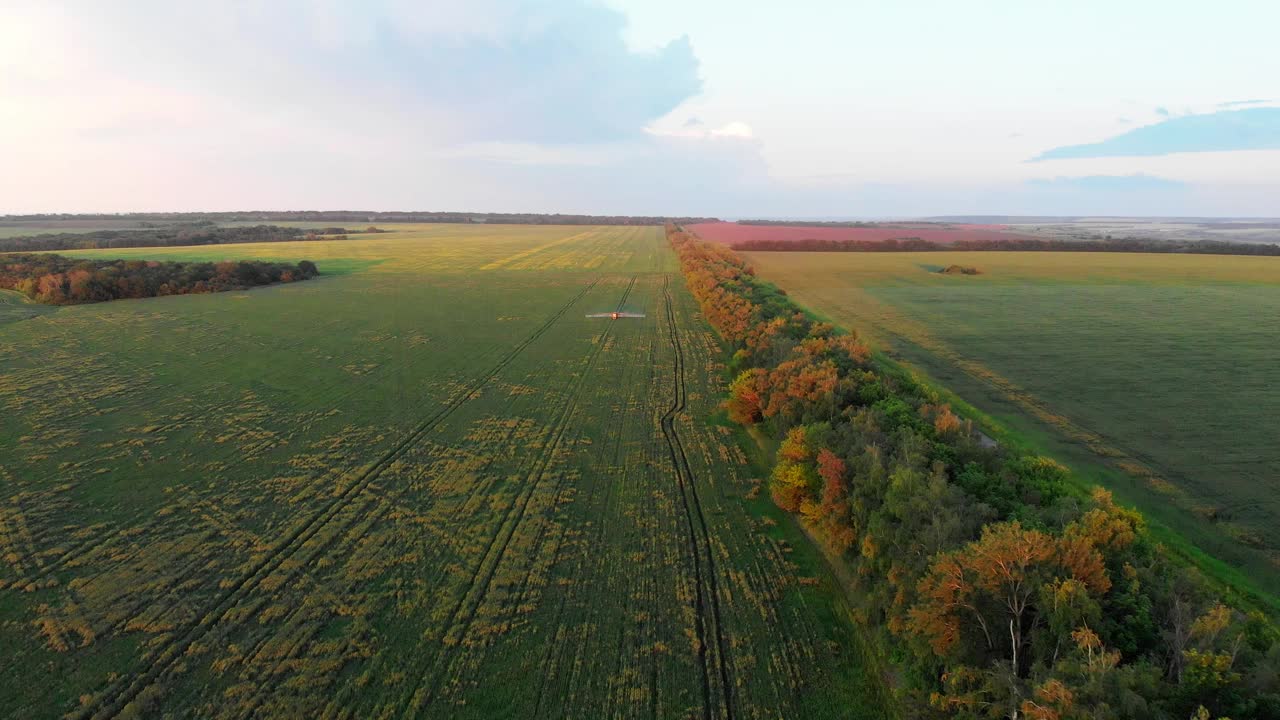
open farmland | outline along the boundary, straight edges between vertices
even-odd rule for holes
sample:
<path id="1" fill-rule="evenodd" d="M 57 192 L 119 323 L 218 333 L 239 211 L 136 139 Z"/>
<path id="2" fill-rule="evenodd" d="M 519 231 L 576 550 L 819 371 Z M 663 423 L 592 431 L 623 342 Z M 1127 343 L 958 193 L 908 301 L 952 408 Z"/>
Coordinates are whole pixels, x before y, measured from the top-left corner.
<path id="1" fill-rule="evenodd" d="M 771 520 L 731 430 L 708 421 L 721 395 L 721 347 L 698 315 L 659 228 L 432 226 L 342 241 L 80 252 L 75 255 L 176 259 L 312 259 L 328 275 L 307 283 L 220 294 L 171 297 L 59 308 L 30 317 L 0 314 L 0 647 L 0 715 L 100 718 L 146 715 L 217 717 L 663 717 L 740 718 L 877 716 L 839 596 L 793 525 Z M 583 315 L 617 309 L 645 312 L 645 319 L 612 322 Z"/>
<path id="2" fill-rule="evenodd" d="M 887 223 L 871 227 L 807 226 L 799 225 L 752 225 L 727 222 L 693 224 L 688 228 L 704 239 L 729 245 L 752 241 L 780 241 L 823 240 L 877 242 L 894 239 L 915 238 L 940 243 L 1032 237 L 1004 225 L 982 224 Z"/>
<path id="3" fill-rule="evenodd" d="M 1186 239 L 1204 241 L 1273 243 L 1280 242 L 1280 221 L 1270 219 L 1114 218 L 1010 219 L 1016 231 L 1034 236 L 1056 239 L 1101 239 L 1107 237 L 1133 237 L 1161 240 Z"/>
<path id="4" fill-rule="evenodd" d="M 142 226 L 139 221 L 121 219 L 115 220 L 102 219 L 32 220 L 8 220 L 0 219 L 0 239 L 11 237 L 59 233 L 75 233 L 105 230 L 123 230 L 138 229 Z"/>
<path id="5" fill-rule="evenodd" d="M 1155 520 L 1185 536 L 1191 544 L 1244 570 L 1244 584 L 1280 592 L 1280 504 L 1280 445 L 1274 418 L 1280 415 L 1280 366 L 1275 362 L 1280 340 L 1280 261 L 1274 258 L 1109 254 L 931 252 L 927 253 L 745 253 L 760 275 L 784 288 L 798 302 L 868 336 L 1016 431 L 1012 439 L 1031 442 L 1071 461 L 1086 478 L 1109 485 Z M 978 267 L 981 276 L 945 275 L 933 271 L 952 264 Z"/>

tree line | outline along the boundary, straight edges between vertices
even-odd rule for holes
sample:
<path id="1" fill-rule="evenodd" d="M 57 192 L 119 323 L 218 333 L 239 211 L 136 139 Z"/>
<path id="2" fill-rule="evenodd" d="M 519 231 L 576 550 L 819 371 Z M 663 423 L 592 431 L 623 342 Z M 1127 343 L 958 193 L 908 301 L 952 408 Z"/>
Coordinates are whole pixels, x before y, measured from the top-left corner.
<path id="1" fill-rule="evenodd" d="M 284 221 L 336 222 L 479 223 L 550 225 L 662 225 L 667 222 L 683 224 L 718 222 L 717 218 L 661 216 L 599 215 L 549 213 L 495 213 L 452 211 L 394 211 L 338 210 L 334 211 L 252 211 L 189 213 L 64 214 L 7 215 L 0 216 L 0 220 L 21 221 L 80 220 L 116 220 L 187 222 L 199 221 L 226 222 L 261 222 Z"/>
<path id="2" fill-rule="evenodd" d="M 845 252 L 918 252 L 941 251 L 1003 251 L 1167 253 L 1232 255 L 1280 256 L 1280 245 L 1264 243 L 1238 243 L 1203 240 L 1161 240 L 1138 238 L 1128 238 L 1091 241 L 1085 240 L 1032 239 L 1011 237 L 1007 239 L 975 240 L 959 240 L 949 243 L 942 243 L 915 237 L 896 238 L 877 241 L 826 239 L 770 240 L 764 239 L 740 241 L 731 245 L 735 250 L 752 251 Z"/>
<path id="3" fill-rule="evenodd" d="M 232 227 L 219 227 L 206 222 L 175 225 L 163 227 L 125 230 L 102 230 L 80 233 L 56 233 L 0 238 L 0 252 L 24 252 L 78 249 L 155 247 L 210 245 L 292 241 L 321 238 L 343 240 L 349 231 L 341 227 L 309 229 L 265 225 Z M 375 228 L 360 232 L 379 231 Z"/>
<path id="4" fill-rule="evenodd" d="M 121 299 L 240 290 L 273 283 L 301 281 L 315 277 L 319 272 L 315 264 L 305 260 L 295 264 L 259 261 L 189 262 L 164 262 L 149 260 L 83 260 L 52 254 L 12 254 L 0 256 L 0 288 L 14 290 L 39 303 L 62 305 L 90 303 Z"/>
<path id="5" fill-rule="evenodd" d="M 792 514 L 854 572 L 858 621 L 893 650 L 895 691 L 911 718 L 999 718 L 1045 720 L 1096 718 L 1280 718 L 1280 632 L 1265 614 L 1231 608 L 1249 605 L 1229 588 L 1215 588 L 1195 568 L 1172 558 L 1151 536 L 1140 513 L 1118 505 L 1104 488 L 1088 490 L 1058 461 L 989 442 L 932 389 L 901 368 L 879 361 L 856 333 L 843 333 L 810 317 L 776 288 L 760 280 L 736 252 L 668 225 L 668 236 L 702 312 L 733 349 L 727 413 L 733 422 L 755 427 L 781 443 L 767 485 L 775 504 Z"/>

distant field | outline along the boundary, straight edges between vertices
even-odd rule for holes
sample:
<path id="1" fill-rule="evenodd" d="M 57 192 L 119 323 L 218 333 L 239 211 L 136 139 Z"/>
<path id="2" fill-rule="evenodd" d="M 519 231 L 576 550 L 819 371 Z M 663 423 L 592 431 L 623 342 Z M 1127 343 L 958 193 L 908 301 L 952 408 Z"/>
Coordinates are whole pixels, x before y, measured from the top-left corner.
<path id="1" fill-rule="evenodd" d="M 1004 225 L 954 225 L 946 227 L 930 224 L 897 223 L 873 228 L 775 225 L 744 225 L 728 222 L 689 225 L 690 229 L 706 240 L 728 244 L 757 240 L 790 241 L 811 239 L 828 240 L 880 241 L 892 239 L 913 238 L 945 243 L 967 240 L 988 240 L 1030 236 L 1018 233 Z"/>
<path id="2" fill-rule="evenodd" d="M 1081 218 L 1072 222 L 1041 222 L 1019 223 L 1011 226 L 1013 230 L 1038 237 L 1056 239 L 1092 239 L 1134 237 L 1161 240 L 1188 240 L 1230 242 L 1280 243 L 1280 221 L 1270 220 L 1196 222 L 1189 220 L 1161 219 Z"/>
<path id="3" fill-rule="evenodd" d="M 797 529 L 769 518 L 766 499 L 750 499 L 753 472 L 729 428 L 708 421 L 722 393 L 721 350 L 685 288 L 660 228 L 424 226 L 343 241 L 76 252 L 79 256 L 312 259 L 325 275 L 313 281 L 246 291 L 63 307 L 4 322 L 11 294 L 0 298 L 0 699 L 12 717 L 426 717 L 457 718 L 848 717 L 852 707 L 879 718 L 840 594 Z M 647 313 L 644 319 L 612 322 L 583 315 L 622 308 Z"/>
<path id="4" fill-rule="evenodd" d="M 1280 437 L 1275 420 L 1280 414 L 1280 258 L 1171 256 L 1167 254 L 937 253 L 746 253 L 762 277 L 776 282 L 802 304 L 872 336 L 898 356 L 927 371 L 975 405 L 1042 443 L 1071 457 L 1087 475 L 1112 485 L 1157 519 L 1181 531 L 1198 546 L 1247 570 L 1250 580 L 1276 593 L 1280 586 Z M 953 276 L 931 272 L 953 263 L 978 267 L 982 276 Z"/>
<path id="5" fill-rule="evenodd" d="M 79 221 L 27 221 L 23 222 L 7 221 L 0 221 L 0 239 L 14 237 L 47 234 L 70 233 L 85 233 L 104 230 L 124 230 L 141 229 L 136 221 L 85 220 Z"/>

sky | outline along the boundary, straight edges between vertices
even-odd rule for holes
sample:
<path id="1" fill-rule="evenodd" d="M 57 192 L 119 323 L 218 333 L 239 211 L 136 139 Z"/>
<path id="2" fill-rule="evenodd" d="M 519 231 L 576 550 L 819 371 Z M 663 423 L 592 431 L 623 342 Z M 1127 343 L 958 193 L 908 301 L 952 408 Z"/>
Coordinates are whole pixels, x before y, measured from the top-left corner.
<path id="1" fill-rule="evenodd" d="M 1273 49 L 1280 5 L 1270 0 L 1042 0 L 753 1 L 749 0 L 418 0 L 219 2 L 0 0 L 0 213 L 269 209 L 449 210 L 768 217 L 895 217 L 958 214 L 1280 216 L 1280 54 Z"/>

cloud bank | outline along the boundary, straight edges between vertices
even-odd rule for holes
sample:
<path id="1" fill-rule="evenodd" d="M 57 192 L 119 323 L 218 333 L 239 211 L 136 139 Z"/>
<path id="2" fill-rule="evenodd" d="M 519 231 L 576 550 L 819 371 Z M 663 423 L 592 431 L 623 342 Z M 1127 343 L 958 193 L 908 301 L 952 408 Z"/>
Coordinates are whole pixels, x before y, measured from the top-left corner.
<path id="1" fill-rule="evenodd" d="M 1280 108 L 1260 107 L 1175 117 L 1132 130 L 1097 143 L 1074 145 L 1053 148 L 1038 155 L 1031 161 L 1136 156 L 1159 156 L 1177 153 L 1280 149 Z"/>
<path id="2" fill-rule="evenodd" d="M 810 62 L 748 50 L 762 65 L 699 57 L 744 36 L 715 17 L 686 37 L 692 11 L 681 6 L 648 27 L 644 44 L 636 44 L 626 15 L 595 0 L 475 0 L 418 4 L 408 0 L 181 3 L 154 1 L 9 0 L 0 29 L 0 213 L 330 207 L 663 214 L 871 216 L 1029 212 L 1171 211 L 1197 201 L 1201 212 L 1274 213 L 1276 153 L 1224 158 L 1211 154 L 1162 160 L 1104 160 L 1076 163 L 1071 176 L 1027 182 L 1039 168 L 1023 160 L 1081 126 L 1118 130 L 1070 115 L 983 110 L 981 97 L 941 112 L 932 98 L 925 109 L 885 101 L 895 91 L 927 93 L 909 83 L 843 93 L 804 80 L 819 70 Z M 1236 111 L 1171 117 L 1099 143 L 1050 150 L 1041 157 L 1113 158 L 1237 147 L 1277 147 L 1280 109 L 1232 104 Z M 1193 178 L 1193 186 L 1179 190 L 1160 177 Z M 1133 109 L 1098 105 L 1102 119 Z M 1248 83 L 1224 97 L 1255 98 Z M 848 51 L 842 37 L 822 52 Z M 1211 198 L 1199 192 L 1204 184 L 1219 189 Z"/>
<path id="3" fill-rule="evenodd" d="M 547 2 L 482 0 L 460 8 L 385 0 L 350 5 L 289 0 L 258 4 L 225 3 L 195 4 L 134 1 L 69 13 L 59 19 L 70 27 L 46 29 L 84 48 L 117 80 L 182 93 L 192 88 L 252 110 L 307 107 L 322 125 L 334 116 L 376 112 L 420 118 L 424 131 L 439 139 L 560 143 L 602 142 L 628 138 L 701 90 L 698 64 L 687 36 L 650 51 L 632 51 L 623 38 L 627 18 L 617 11 L 579 0 L 551 0 Z"/>
<path id="4" fill-rule="evenodd" d="M 747 125 L 733 124 L 681 145 L 681 157 L 671 153 L 676 140 L 655 138 L 645 129 L 702 90 L 699 63 L 690 40 L 673 28 L 672 40 L 641 50 L 626 44 L 626 15 L 590 0 L 480 0 L 451 4 L 380 0 L 357 4 L 280 0 L 269 3 L 190 4 L 140 0 L 101 4 L 18 1 L 0 30 L 0 151 L 19 172 L 0 174 L 0 212 L 273 206 L 463 207 L 481 209 L 589 209 L 601 201 L 602 182 L 619 186 L 621 201 L 642 186 L 682 172 L 710 183 L 708 172 L 748 166 L 763 174 Z M 505 187 L 503 177 L 545 185 L 575 173 L 597 184 L 585 197 Z M 608 173 L 629 179 L 608 183 Z M 540 168 L 547 178 L 528 177 Z"/>

